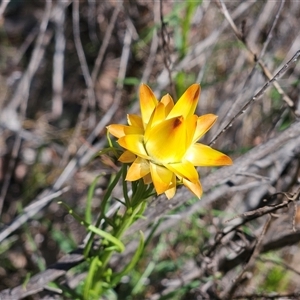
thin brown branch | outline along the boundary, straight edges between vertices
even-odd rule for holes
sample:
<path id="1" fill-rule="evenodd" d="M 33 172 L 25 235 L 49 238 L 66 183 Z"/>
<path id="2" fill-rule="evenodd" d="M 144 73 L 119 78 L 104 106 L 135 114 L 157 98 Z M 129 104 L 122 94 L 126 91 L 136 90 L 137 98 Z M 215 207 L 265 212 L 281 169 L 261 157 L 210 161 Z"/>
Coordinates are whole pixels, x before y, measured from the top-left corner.
<path id="1" fill-rule="evenodd" d="M 158 48 L 159 42 L 159 41 L 156 28 L 154 28 L 153 33 L 153 35 L 151 43 L 149 56 L 142 76 L 141 82 L 147 82 L 151 73 L 154 63 L 156 57 L 155 56 Z M 158 2 L 154 2 L 155 7 L 154 8 L 154 23 L 157 24 L 159 23 L 160 15 L 160 5 L 162 5 Z"/>
<path id="2" fill-rule="evenodd" d="M 176 100 L 176 97 L 177 99 L 175 86 L 172 77 L 172 72 L 170 67 L 172 63 L 171 56 L 171 51 L 169 47 L 170 43 L 169 42 L 169 36 L 167 28 L 167 25 L 164 20 L 163 11 L 163 0 L 160 0 L 160 14 L 161 32 L 161 36 L 163 52 L 163 56 L 164 64 L 168 72 L 169 80 L 173 96 Z"/>
<path id="3" fill-rule="evenodd" d="M 232 285 L 227 287 L 224 292 L 222 292 L 220 296 L 222 300 L 223 299 L 228 299 L 228 300 L 232 299 L 234 293 L 238 287 L 246 271 L 250 268 L 252 268 L 257 258 L 260 253 L 263 246 L 263 238 L 265 237 L 266 233 L 270 226 L 272 217 L 269 215 L 258 238 L 256 243 L 255 244 L 254 248 L 249 260 L 243 268 L 241 272 L 237 275 L 235 279 L 233 280 Z"/>
<path id="4" fill-rule="evenodd" d="M 65 183 L 76 171 L 80 167 L 88 163 L 91 158 L 102 149 L 104 145 L 103 141 L 92 147 L 89 147 L 100 132 L 109 122 L 118 108 L 121 99 L 123 84 L 126 72 L 130 50 L 131 41 L 132 41 L 130 30 L 128 28 L 125 34 L 123 51 L 122 53 L 118 78 L 117 89 L 115 95 L 113 104 L 101 120 L 94 129 L 87 139 L 87 143 L 82 145 L 78 151 L 76 157 L 71 160 L 51 188 L 44 191 L 40 194 L 36 200 L 24 209 L 24 213 L 19 216 L 12 222 L 8 228 L 0 232 L 0 242 L 16 230 L 32 217 L 46 206 L 54 199 L 51 195 L 61 189 Z M 40 198 L 45 199 L 40 203 Z"/>
<path id="5" fill-rule="evenodd" d="M 273 36 L 273 33 L 276 26 L 278 22 L 279 18 L 280 15 L 285 3 L 285 0 L 281 0 L 276 13 L 275 16 L 275 17 L 270 30 L 269 31 L 266 39 L 263 45 L 263 47 L 258 57 L 258 62 L 263 57 L 270 42 Z"/>
<path id="6" fill-rule="evenodd" d="M 44 44 L 48 44 L 50 40 L 50 37 L 46 35 L 46 31 L 50 16 L 52 4 L 52 0 L 46 0 L 45 10 L 40 27 L 40 32 L 37 39 L 36 45 L 29 64 L 28 67 L 21 80 L 17 90 L 13 98 L 10 103 L 6 109 L 15 111 L 20 104 L 21 106 L 21 113 L 18 120 L 21 124 L 24 119 L 25 119 L 27 106 L 29 95 L 29 91 L 31 83 L 33 77 L 36 72 L 40 62 L 44 54 Z M 3 205 L 7 192 L 18 155 L 20 149 L 21 143 L 20 128 L 14 142 L 11 158 L 9 162 L 8 170 L 5 175 L 4 183 L 1 189 L 0 200 L 0 216 L 1 214 Z"/>
<path id="7" fill-rule="evenodd" d="M 51 14 L 52 0 L 46 0 L 45 10 L 40 26 L 39 33 L 37 37 L 35 45 L 30 61 L 26 70 L 18 86 L 16 91 L 7 108 L 7 109 L 16 110 L 19 105 L 29 97 L 29 91 L 33 77 L 41 63 L 44 56 L 46 47 L 49 43 L 52 37 L 52 33 L 46 31 Z"/>
<path id="8" fill-rule="evenodd" d="M 272 79 L 276 76 L 272 77 L 272 73 L 269 70 L 265 65 L 261 59 L 272 36 L 272 33 L 276 25 L 281 11 L 283 7 L 284 1 L 281 1 L 281 5 L 279 7 L 275 16 L 271 30 L 270 30 L 260 55 L 259 58 L 257 56 L 247 43 L 244 36 L 240 32 L 237 28 L 231 16 L 228 11 L 226 6 L 223 0 L 218 0 L 217 4 L 218 4 L 221 10 L 234 32 L 236 36 L 246 47 L 246 48 L 253 57 L 255 64 L 253 70 L 249 76 L 251 78 L 255 69 L 255 65 L 259 64 L 264 74 L 271 84 L 272 83 L 289 107 L 294 108 L 294 103 L 290 98 L 283 90 L 277 81 Z M 245 112 L 248 107 L 253 103 L 253 101 L 261 97 L 265 91 L 265 89 L 259 96 L 260 91 L 247 102 L 243 106 L 227 123 L 218 134 L 211 142 L 210 144 L 214 143 L 224 132 L 226 132 L 229 127 L 231 127 L 235 119 Z M 299 55 L 297 56 L 298 51 L 293 57 L 294 58 L 296 57 L 295 61 L 297 61 Z M 278 78 L 282 76 L 285 71 L 277 77 Z M 227 116 L 230 117 L 230 115 Z"/>
<path id="9" fill-rule="evenodd" d="M 244 113 L 249 106 L 263 95 L 270 85 L 280 78 L 289 68 L 291 68 L 292 64 L 296 63 L 300 55 L 300 50 L 298 50 L 290 60 L 286 63 L 284 65 L 270 80 L 266 82 L 262 88 L 248 101 L 243 105 L 239 112 L 234 115 L 227 124 L 212 140 L 209 145 L 213 145 L 218 138 L 229 128 L 231 127 L 234 120 Z"/>
<path id="10" fill-rule="evenodd" d="M 3 230 L 0 233 L 0 242 L 4 241 L 3 240 L 14 232 L 21 226 L 31 218 L 54 199 L 58 197 L 69 190 L 69 187 L 66 187 L 62 189 L 57 191 L 46 190 L 40 195 L 38 199 L 29 205 L 25 208 L 24 207 L 23 213 L 16 218 L 15 218 L 13 222 Z"/>
<path id="11" fill-rule="evenodd" d="M 290 203 L 296 203 L 297 200 L 299 200 L 300 191 L 300 187 L 295 193 L 291 193 L 279 192 L 272 195 L 268 198 L 273 198 L 278 195 L 286 196 L 287 200 L 273 206 L 264 206 L 260 208 L 250 211 L 244 213 L 234 217 L 225 222 L 229 222 L 237 218 L 243 218 L 243 220 L 229 229 L 224 230 L 217 235 L 215 242 L 206 253 L 207 256 L 212 256 L 215 251 L 217 247 L 221 244 L 223 238 L 232 232 L 236 231 L 239 228 L 249 222 L 262 216 L 276 212 L 278 210 L 289 206 Z"/>
<path id="12" fill-rule="evenodd" d="M 73 3 L 73 32 L 75 45 L 80 63 L 80 64 L 87 88 L 87 92 L 89 103 L 89 104 L 91 111 L 91 115 L 89 119 L 91 123 L 90 122 L 90 127 L 94 127 L 96 121 L 95 118 L 96 98 L 94 88 L 94 83 L 90 74 L 85 55 L 81 41 L 80 35 L 79 20 L 79 0 L 74 0 Z"/>
<path id="13" fill-rule="evenodd" d="M 95 84 L 98 74 L 104 58 L 104 55 L 106 51 L 109 44 L 116 21 L 120 11 L 122 2 L 120 1 L 116 7 L 115 7 L 111 18 L 108 26 L 105 32 L 105 34 L 100 48 L 97 56 L 93 70 L 91 76 L 93 83 Z"/>

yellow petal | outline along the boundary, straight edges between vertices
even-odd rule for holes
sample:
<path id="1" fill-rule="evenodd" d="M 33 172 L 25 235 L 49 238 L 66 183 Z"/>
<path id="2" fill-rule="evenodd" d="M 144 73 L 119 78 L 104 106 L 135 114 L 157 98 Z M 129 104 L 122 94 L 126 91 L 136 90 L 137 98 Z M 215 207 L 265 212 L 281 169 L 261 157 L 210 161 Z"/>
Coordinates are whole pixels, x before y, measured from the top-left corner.
<path id="1" fill-rule="evenodd" d="M 140 88 L 140 105 L 142 117 L 144 124 L 147 124 L 155 108 L 158 104 L 158 101 L 149 86 L 142 84 Z"/>
<path id="2" fill-rule="evenodd" d="M 232 164 L 232 160 L 226 155 L 219 151 L 215 150 L 208 146 L 198 143 L 197 143 L 191 146 L 187 151 L 185 157 L 185 159 L 192 163 L 193 165 L 198 166 L 219 166 L 230 165 Z"/>
<path id="3" fill-rule="evenodd" d="M 121 137 L 118 141 L 119 145 L 140 157 L 147 159 L 149 159 L 149 157 L 146 152 L 143 143 L 143 135 L 138 134 L 134 134 L 132 135 L 128 135 Z"/>
<path id="4" fill-rule="evenodd" d="M 194 84 L 190 86 L 180 98 L 171 111 L 167 118 L 169 119 L 172 118 L 179 116 L 184 116 L 182 117 L 186 118 L 194 114 L 198 101 L 200 93 L 200 85 L 198 84 Z"/>
<path id="5" fill-rule="evenodd" d="M 135 161 L 133 163 L 128 170 L 126 178 L 126 180 L 131 181 L 135 181 L 145 176 L 149 173 L 150 173 L 150 170 L 148 161 L 139 157 L 137 157 Z"/>
<path id="6" fill-rule="evenodd" d="M 149 174 L 145 175 L 143 178 L 143 180 L 145 184 L 149 184 L 153 182 L 152 179 L 150 172 Z"/>
<path id="7" fill-rule="evenodd" d="M 195 131 L 197 126 L 197 121 L 198 117 L 196 115 L 192 115 L 185 120 L 186 124 L 186 149 L 187 147 L 188 149 L 193 142 L 194 144 L 193 139 L 195 135 Z"/>
<path id="8" fill-rule="evenodd" d="M 165 120 L 149 130 L 149 134 L 145 135 L 145 145 L 147 152 L 153 159 L 159 163 L 171 163 L 180 162 L 187 149 L 186 140 L 186 125 L 182 117 L 176 117 L 176 118 Z"/>
<path id="9" fill-rule="evenodd" d="M 164 104 L 161 103 L 160 102 L 154 110 L 150 118 L 145 130 L 145 140 L 147 140 L 147 137 L 151 129 L 151 128 L 165 120 L 166 116 L 165 112 L 165 108 Z"/>
<path id="10" fill-rule="evenodd" d="M 143 128 L 144 125 L 143 124 L 142 118 L 140 116 L 132 114 L 128 114 L 127 117 L 128 124 L 135 127 Z"/>
<path id="11" fill-rule="evenodd" d="M 184 161 L 179 163 L 169 164 L 165 165 L 169 170 L 173 172 L 178 176 L 188 180 L 195 183 L 196 182 L 199 180 L 199 176 L 193 164 L 188 161 Z"/>
<path id="12" fill-rule="evenodd" d="M 115 124 L 111 124 L 113 125 L 110 125 L 106 127 L 109 133 L 118 138 L 119 138 L 125 135 L 124 130 L 124 128 L 122 128 L 126 125 Z"/>
<path id="13" fill-rule="evenodd" d="M 136 155 L 131 152 L 126 150 L 126 151 L 123 152 L 121 156 L 120 156 L 118 160 L 123 163 L 131 163 L 136 159 Z"/>
<path id="14" fill-rule="evenodd" d="M 195 133 L 193 138 L 193 142 L 195 142 L 199 140 L 214 124 L 216 122 L 217 116 L 212 114 L 208 114 L 198 117 L 197 121 L 197 125 Z"/>
<path id="15" fill-rule="evenodd" d="M 131 134 L 143 134 L 143 129 L 141 128 L 119 124 L 112 124 L 108 126 L 107 127 L 107 131 L 108 129 L 109 133 L 118 138 L 120 138 L 126 135 Z"/>
<path id="16" fill-rule="evenodd" d="M 174 196 L 176 192 L 176 186 L 170 189 L 165 191 L 165 194 L 166 196 L 169 200 L 174 197 Z"/>
<path id="17" fill-rule="evenodd" d="M 195 182 L 190 182 L 189 180 L 183 179 L 183 181 L 182 181 L 185 186 L 193 193 L 199 198 L 201 197 L 203 192 L 202 187 L 200 182 L 198 181 L 194 183 Z"/>
<path id="18" fill-rule="evenodd" d="M 176 192 L 176 177 L 174 173 L 173 172 L 173 176 L 172 181 L 170 185 L 170 188 L 167 190 L 165 192 L 166 197 L 169 199 L 173 198 Z"/>
<path id="19" fill-rule="evenodd" d="M 174 106 L 174 102 L 172 98 L 169 94 L 167 94 L 163 96 L 160 102 L 161 103 L 163 103 L 165 107 L 165 111 L 166 115 L 167 116 L 173 108 Z"/>
<path id="20" fill-rule="evenodd" d="M 159 194 L 163 193 L 171 188 L 173 188 L 173 180 L 174 176 L 172 172 L 164 167 L 155 164 L 150 162 L 150 170 L 153 183 L 157 194 Z"/>

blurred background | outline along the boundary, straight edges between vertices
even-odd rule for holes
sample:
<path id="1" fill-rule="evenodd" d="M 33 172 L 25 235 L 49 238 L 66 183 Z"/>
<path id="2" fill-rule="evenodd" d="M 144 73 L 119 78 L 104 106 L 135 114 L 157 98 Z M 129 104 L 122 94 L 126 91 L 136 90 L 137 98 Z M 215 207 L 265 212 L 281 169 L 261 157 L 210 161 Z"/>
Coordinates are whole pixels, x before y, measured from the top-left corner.
<path id="1" fill-rule="evenodd" d="M 299 131 L 300 99 L 300 63 L 292 62 L 286 73 L 257 100 L 252 101 L 254 96 L 300 49 L 300 1 L 137 1 L 50 0 L 6 1 L 0 3 L 0 255 L 0 290 L 17 287 L 80 245 L 86 236 L 86 230 L 56 201 L 61 200 L 74 208 L 79 215 L 85 215 L 88 188 L 99 174 L 104 174 L 97 182 L 91 208 L 93 219 L 97 216 L 99 204 L 112 174 L 118 169 L 118 163 L 97 153 L 107 145 L 106 126 L 111 123 L 126 122 L 126 113 L 139 113 L 138 94 L 140 82 L 147 83 L 159 98 L 167 92 L 177 99 L 191 83 L 200 82 L 202 90 L 196 114 L 214 113 L 219 116 L 218 121 L 201 142 L 208 144 L 226 127 L 225 132 L 214 141 L 213 147 L 229 155 L 241 165 L 249 158 L 249 164 L 242 170 L 234 169 L 235 177 L 225 177 L 226 181 L 210 183 L 211 192 L 217 184 L 226 183 L 230 193 L 221 194 L 212 201 L 203 202 L 201 209 L 197 205 L 198 201 L 189 193 L 184 193 L 178 205 L 165 209 L 169 217 L 160 221 L 167 224 L 154 237 L 137 267 L 107 299 L 237 299 L 261 299 L 270 293 L 289 299 L 299 299 L 299 216 L 296 205 L 280 210 L 278 217 L 268 223 L 269 214 L 245 223 L 230 234 L 206 257 L 206 250 L 216 243 L 218 235 L 228 225 L 227 220 L 234 216 L 264 206 L 264 199 L 272 199 L 274 205 L 287 200 L 287 196 L 275 197 L 276 192 L 294 193 L 299 185 L 299 155 L 298 136 L 290 132 L 273 147 L 268 143 L 291 128 Z M 81 264 L 53 283 L 56 288 L 80 292 L 87 265 Z M 26 299 L 62 299 L 58 290 L 45 289 L 42 293 L 29 295 Z M 249 168 L 255 156 L 244 156 L 256 149 L 261 154 L 255 167 Z M 201 178 L 205 178 L 216 170 L 200 168 Z M 276 245 L 269 242 L 280 232 L 283 238 Z M 265 240 L 268 246 L 261 246 L 260 239 Z M 235 263 L 223 260 L 230 257 Z M 234 287 L 234 278 L 239 284 Z"/>

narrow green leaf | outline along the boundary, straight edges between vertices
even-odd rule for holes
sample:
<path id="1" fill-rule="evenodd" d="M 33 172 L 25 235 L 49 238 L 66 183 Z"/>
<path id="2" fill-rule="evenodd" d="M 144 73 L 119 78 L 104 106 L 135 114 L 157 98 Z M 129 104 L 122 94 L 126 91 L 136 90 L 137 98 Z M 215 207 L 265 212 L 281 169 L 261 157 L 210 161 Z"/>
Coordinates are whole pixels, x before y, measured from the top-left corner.
<path id="1" fill-rule="evenodd" d="M 116 285 L 120 281 L 123 276 L 129 273 L 129 271 L 133 269 L 139 260 L 143 253 L 144 249 L 144 236 L 142 232 L 140 231 L 139 230 L 140 236 L 140 238 L 139 245 L 134 255 L 128 265 L 120 272 L 115 275 L 112 279 L 112 286 Z"/>
<path id="2" fill-rule="evenodd" d="M 80 224 L 85 226 L 87 228 L 89 224 L 82 218 L 67 204 L 61 201 L 59 201 L 58 204 L 60 204 L 64 206 L 68 211 L 68 213 L 72 215 Z"/>
<path id="3" fill-rule="evenodd" d="M 122 170 L 119 170 L 114 179 L 110 183 L 102 201 L 101 205 L 100 206 L 100 213 L 95 225 L 96 228 L 100 227 L 101 221 L 105 219 L 105 211 L 107 203 L 111 196 L 111 194 L 113 190 L 117 184 L 122 174 Z M 91 249 L 94 237 L 94 233 L 92 233 L 89 238 L 84 250 L 84 256 L 87 257 Z"/>
<path id="4" fill-rule="evenodd" d="M 93 279 L 98 268 L 101 263 L 99 260 L 98 256 L 97 256 L 93 258 L 90 264 L 89 271 L 85 281 L 83 293 L 84 297 L 84 299 L 89 299 L 91 288 L 93 283 Z"/>
<path id="5" fill-rule="evenodd" d="M 100 175 L 98 175 L 93 181 L 90 187 L 89 188 L 88 193 L 86 206 L 85 213 L 85 221 L 90 224 L 92 221 L 92 215 L 91 208 L 92 200 L 96 186 L 97 183 L 99 178 L 103 176 L 102 174 Z"/>
<path id="6" fill-rule="evenodd" d="M 134 295 L 140 293 L 145 286 L 144 284 L 145 280 L 145 279 L 149 277 L 153 271 L 156 265 L 152 260 L 148 265 L 144 272 L 140 277 L 138 281 L 132 290 L 131 294 Z"/>
<path id="7" fill-rule="evenodd" d="M 125 250 L 125 246 L 124 245 L 121 241 L 110 234 L 98 228 L 93 225 L 89 225 L 88 228 L 89 230 L 98 235 L 102 237 L 108 241 L 112 243 L 116 246 L 117 246 L 117 250 L 120 252 L 122 252 Z"/>

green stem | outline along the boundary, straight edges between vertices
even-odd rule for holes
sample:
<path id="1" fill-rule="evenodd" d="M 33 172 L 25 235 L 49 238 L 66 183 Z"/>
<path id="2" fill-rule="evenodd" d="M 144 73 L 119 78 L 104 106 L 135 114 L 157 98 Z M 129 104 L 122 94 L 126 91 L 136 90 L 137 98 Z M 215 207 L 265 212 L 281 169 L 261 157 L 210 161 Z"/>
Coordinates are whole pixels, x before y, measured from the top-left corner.
<path id="1" fill-rule="evenodd" d="M 100 225 L 105 216 L 105 211 L 107 203 L 107 202 L 110 198 L 113 190 L 117 184 L 122 174 L 123 170 L 124 169 L 120 169 L 118 173 L 116 175 L 114 179 L 109 186 L 103 199 L 100 208 L 100 213 L 95 225 L 98 228 Z M 84 256 L 87 258 L 91 249 L 95 234 L 93 233 L 92 232 L 85 247 L 84 252 Z"/>
<path id="2" fill-rule="evenodd" d="M 101 224 L 101 220 L 106 220 L 105 212 L 106 204 L 111 195 L 113 189 L 121 177 L 123 180 L 123 190 L 125 202 L 125 211 L 122 217 L 118 216 L 118 212 L 116 212 L 114 217 L 110 219 L 109 223 L 112 228 L 111 235 L 116 239 L 120 241 L 125 231 L 144 213 L 147 204 L 146 200 L 150 195 L 153 190 L 151 186 L 147 187 L 142 180 L 132 183 L 132 189 L 133 193 L 131 197 L 128 197 L 128 192 L 125 180 L 127 170 L 127 166 L 123 164 L 123 166 L 109 186 L 100 208 L 100 215 L 95 225 L 97 228 Z M 107 289 L 111 288 L 116 282 L 112 283 L 111 270 L 108 266 L 112 255 L 116 250 L 115 244 L 104 238 L 97 255 L 91 257 L 91 261 L 96 263 L 92 264 L 91 265 L 88 278 L 89 278 L 86 282 L 84 299 L 90 299 L 101 296 Z M 86 257 L 90 252 L 94 235 L 92 234 L 85 250 Z"/>
<path id="3" fill-rule="evenodd" d="M 98 270 L 97 270 L 95 275 L 94 278 L 92 290 L 96 295 L 100 296 L 103 292 L 102 284 L 105 279 L 104 276 L 106 269 L 107 271 L 107 266 L 113 253 L 114 253 L 114 250 L 110 250 L 106 251 L 102 249 L 101 248 L 101 253 L 99 253 L 99 259 L 102 263 Z M 125 214 L 123 215 L 122 222 L 119 227 L 113 235 L 115 238 L 120 239 L 125 231 L 129 228 L 134 221 L 137 215 L 142 214 L 147 206 L 143 204 L 144 199 L 141 199 L 139 205 L 138 205 L 132 210 L 131 208 L 127 209 L 126 210 Z M 110 248 L 109 244 L 106 248 Z"/>

